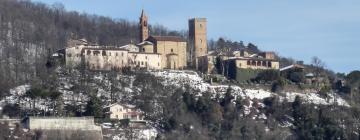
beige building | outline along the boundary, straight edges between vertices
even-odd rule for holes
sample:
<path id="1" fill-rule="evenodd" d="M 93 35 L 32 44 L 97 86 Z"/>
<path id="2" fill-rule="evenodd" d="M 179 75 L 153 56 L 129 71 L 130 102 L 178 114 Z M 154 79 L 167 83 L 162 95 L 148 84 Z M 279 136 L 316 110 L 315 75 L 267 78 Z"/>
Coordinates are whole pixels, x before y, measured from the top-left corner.
<path id="1" fill-rule="evenodd" d="M 67 46 L 65 50 L 65 63 L 67 67 L 71 67 L 71 68 L 79 66 L 81 64 L 82 56 L 81 58 L 81 53 L 82 49 L 88 46 L 88 42 L 84 39 L 79 39 L 81 40 L 70 40 L 67 42 Z"/>
<path id="2" fill-rule="evenodd" d="M 235 63 L 237 68 L 248 69 L 279 69 L 279 62 L 275 60 L 263 59 L 245 58 L 236 58 L 231 60 L 235 60 Z"/>
<path id="3" fill-rule="evenodd" d="M 142 42 L 138 44 L 137 44 L 139 48 L 139 52 L 151 53 L 155 53 L 154 47 L 153 43 L 152 43 L 148 41 L 144 41 Z"/>
<path id="4" fill-rule="evenodd" d="M 186 46 L 187 44 L 185 40 L 180 37 L 172 36 L 151 36 L 146 40 L 154 44 L 154 52 L 161 54 L 161 68 L 166 69 L 183 69 L 187 66 L 186 59 L 187 61 L 186 50 Z"/>
<path id="5" fill-rule="evenodd" d="M 134 107 L 135 106 L 129 105 L 124 105 L 116 103 L 105 107 L 104 108 L 105 116 L 106 118 L 119 120 L 124 119 L 128 119 L 131 121 L 142 121 L 144 120 L 143 115 L 143 113 L 139 110 Z"/>
<path id="6" fill-rule="evenodd" d="M 163 69 L 184 69 L 187 65 L 187 41 L 180 37 L 176 36 L 149 36 L 148 18 L 145 14 L 143 9 L 140 18 L 140 43 L 138 44 L 139 48 L 139 52 L 148 53 L 160 54 L 160 61 L 161 59 L 160 67 Z"/>
<path id="7" fill-rule="evenodd" d="M 246 52 L 243 52 L 241 56 L 239 57 L 228 58 L 230 59 L 228 60 L 234 60 L 237 68 L 246 69 L 274 69 L 278 70 L 280 66 L 278 61 L 275 58 L 275 54 L 272 52 L 265 52 L 257 54 L 250 55 Z"/>

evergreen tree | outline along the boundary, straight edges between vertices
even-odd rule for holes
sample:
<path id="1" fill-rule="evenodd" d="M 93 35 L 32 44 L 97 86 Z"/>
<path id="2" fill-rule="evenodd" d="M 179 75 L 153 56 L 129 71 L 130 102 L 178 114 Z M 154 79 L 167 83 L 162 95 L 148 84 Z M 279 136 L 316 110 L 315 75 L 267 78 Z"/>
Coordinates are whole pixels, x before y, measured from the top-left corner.
<path id="1" fill-rule="evenodd" d="M 96 96 L 95 95 L 91 95 L 90 98 L 91 99 L 87 102 L 85 115 L 88 116 L 95 116 L 93 117 L 98 118 L 103 117 L 103 113 L 101 100 Z"/>

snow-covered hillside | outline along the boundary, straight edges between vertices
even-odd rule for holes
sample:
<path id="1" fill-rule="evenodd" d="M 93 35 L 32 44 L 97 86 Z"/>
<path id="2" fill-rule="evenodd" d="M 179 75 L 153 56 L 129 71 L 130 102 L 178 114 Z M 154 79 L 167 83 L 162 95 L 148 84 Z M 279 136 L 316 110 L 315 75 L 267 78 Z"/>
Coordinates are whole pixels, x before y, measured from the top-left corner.
<path id="1" fill-rule="evenodd" d="M 284 101 L 293 102 L 296 96 L 301 97 L 306 103 L 322 105 L 330 105 L 335 103 L 341 106 L 350 106 L 347 102 L 336 94 L 334 93 L 328 93 L 328 98 L 321 97 L 316 93 L 301 93 L 289 92 L 285 93 L 285 96 L 270 92 L 265 90 L 259 89 L 244 89 L 238 86 L 231 85 L 232 93 L 235 97 L 240 96 L 244 98 L 253 99 L 257 99 L 261 100 L 269 97 L 278 96 Z M 196 72 L 192 71 L 182 71 L 171 70 L 167 71 L 155 71 L 149 72 L 157 77 L 159 77 L 164 80 L 162 82 L 165 86 L 168 85 L 178 86 L 178 87 L 186 85 L 192 88 L 201 92 L 207 92 L 224 94 L 230 86 L 228 85 L 212 85 L 204 81 Z"/>

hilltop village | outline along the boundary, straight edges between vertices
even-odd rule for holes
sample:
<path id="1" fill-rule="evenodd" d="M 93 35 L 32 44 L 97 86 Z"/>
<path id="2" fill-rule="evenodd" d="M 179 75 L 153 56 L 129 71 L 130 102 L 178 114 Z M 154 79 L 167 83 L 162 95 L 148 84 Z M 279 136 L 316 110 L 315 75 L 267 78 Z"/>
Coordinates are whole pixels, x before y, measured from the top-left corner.
<path id="1" fill-rule="evenodd" d="M 33 17 L 14 24 L 2 23 L 0 27 L 19 27 L 13 32 L 0 32 L 2 36 L 15 37 L 2 42 L 0 37 L 0 45 L 14 44 L 8 52 L 16 52 L 4 63 L 8 69 L 0 71 L 6 74 L 0 78 L 14 78 L 19 80 L 13 83 L 10 79 L 0 99 L 0 139 L 53 139 L 70 140 L 74 139 L 99 140 L 113 140 L 136 139 L 146 140 L 187 139 L 192 140 L 257 139 L 355 139 L 359 137 L 360 124 L 358 118 L 360 110 L 353 105 L 359 106 L 360 98 L 357 87 L 359 83 L 355 72 L 349 76 L 337 75 L 324 67 L 323 63 L 318 57 L 310 64 L 282 57 L 271 51 L 262 51 L 252 44 L 245 45 L 241 42 L 228 41 L 220 38 L 213 46 L 207 36 L 208 22 L 206 18 L 191 18 L 187 21 L 188 27 L 186 35 L 160 35 L 154 32 L 149 24 L 149 17 L 143 9 L 138 22 L 131 24 L 115 21 L 101 17 L 95 17 L 62 11 L 60 7 L 50 8 L 48 12 L 37 12 L 47 9 L 39 5 L 19 0 L 19 4 L 26 8 L 35 7 L 35 13 L 52 13 L 43 17 L 48 17 L 50 22 L 55 19 L 54 25 L 48 27 L 50 33 L 43 31 L 32 34 L 34 23 L 30 22 L 28 29 L 25 23 Z M 24 44 L 20 35 L 29 35 L 32 40 Z M 0 1 L 0 3 L 7 2 L 14 5 L 13 0 Z M 41 41 L 42 37 L 51 41 Z M 0 13 L 0 22 L 4 19 Z M 42 23 L 38 28 L 43 30 Z M 321 136 L 315 138 L 315 133 Z M 26 54 L 21 56 L 19 52 Z M 6 12 L 10 14 L 17 12 Z"/>
<path id="2" fill-rule="evenodd" d="M 67 66 L 72 67 L 80 66 L 82 63 L 88 70 L 103 70 L 107 71 L 114 70 L 120 70 L 124 68 L 157 70 L 170 69 L 180 70 L 189 69 L 197 70 L 201 72 L 210 74 L 216 68 L 214 67 L 218 57 L 221 64 L 227 64 L 227 67 L 235 67 L 239 69 L 259 69 L 264 70 L 268 69 L 279 70 L 279 62 L 276 58 L 274 52 L 251 53 L 245 49 L 237 50 L 215 52 L 213 51 L 208 51 L 207 36 L 207 22 L 206 18 L 193 18 L 188 21 L 189 31 L 189 35 L 187 40 L 179 36 L 154 36 L 150 34 L 148 23 L 148 17 L 144 11 L 142 11 L 139 23 L 140 34 L 139 39 L 142 42 L 127 44 L 119 47 L 113 46 L 100 46 L 86 41 L 86 39 L 70 40 L 67 47 L 59 52 L 62 52 Z"/>

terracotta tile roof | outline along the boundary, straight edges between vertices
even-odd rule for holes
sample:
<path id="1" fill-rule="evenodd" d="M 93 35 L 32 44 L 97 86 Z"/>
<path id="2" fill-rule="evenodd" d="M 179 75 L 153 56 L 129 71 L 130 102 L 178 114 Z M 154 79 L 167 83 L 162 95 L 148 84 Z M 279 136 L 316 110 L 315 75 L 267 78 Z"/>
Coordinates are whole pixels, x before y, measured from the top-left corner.
<path id="1" fill-rule="evenodd" d="M 162 41 L 166 41 L 181 42 L 186 42 L 186 40 L 181 37 L 177 36 L 151 36 L 147 39 L 150 40 Z"/>

